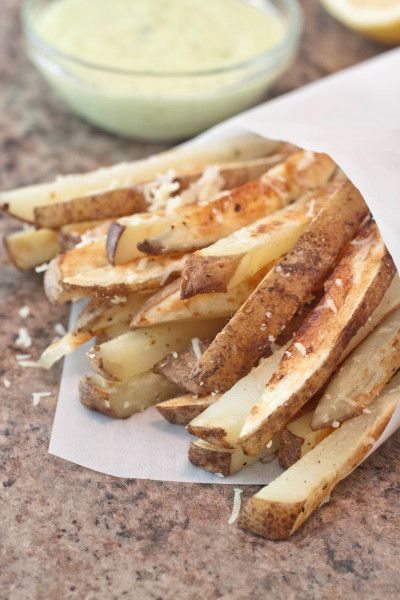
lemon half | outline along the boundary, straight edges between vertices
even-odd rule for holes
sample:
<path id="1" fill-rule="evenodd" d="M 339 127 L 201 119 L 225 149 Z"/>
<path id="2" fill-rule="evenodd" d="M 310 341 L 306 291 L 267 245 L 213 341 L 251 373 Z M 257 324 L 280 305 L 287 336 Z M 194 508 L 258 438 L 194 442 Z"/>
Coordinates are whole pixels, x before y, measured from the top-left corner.
<path id="1" fill-rule="evenodd" d="M 353 29 L 367 36 L 384 43 L 391 44 L 396 44 L 400 43 L 400 0 L 320 0 L 325 8 L 336 18 L 344 24 Z"/>

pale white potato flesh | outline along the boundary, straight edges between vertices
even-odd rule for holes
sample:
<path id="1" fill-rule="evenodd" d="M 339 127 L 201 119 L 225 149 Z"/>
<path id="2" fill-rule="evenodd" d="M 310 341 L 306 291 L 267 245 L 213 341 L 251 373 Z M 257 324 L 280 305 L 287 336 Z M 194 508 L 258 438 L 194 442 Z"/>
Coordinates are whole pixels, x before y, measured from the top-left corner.
<path id="1" fill-rule="evenodd" d="M 189 423 L 187 428 L 189 432 L 214 445 L 226 448 L 234 448 L 239 447 L 239 434 L 253 405 L 260 401 L 266 385 L 276 369 L 285 351 L 284 346 L 269 357 L 260 360 L 260 364 L 238 382 L 207 409 Z"/>
<path id="2" fill-rule="evenodd" d="M 124 334 L 102 344 L 94 347 L 88 352 L 88 357 L 93 368 L 107 378 L 111 380 L 125 380 L 139 373 L 149 370 L 168 353 L 182 351 L 190 342 L 193 337 L 212 337 L 224 326 L 221 319 L 212 320 L 163 324 L 148 328 L 141 328 Z"/>
<path id="3" fill-rule="evenodd" d="M 138 259 L 124 265 L 114 266 L 109 265 L 79 273 L 74 276 L 63 278 L 62 285 L 65 290 L 74 292 L 82 295 L 99 296 L 129 295 L 136 292 L 149 290 L 161 287 L 171 278 L 181 273 L 187 259 L 187 255 L 177 257 L 173 256 L 149 257 Z"/>
<path id="4" fill-rule="evenodd" d="M 355 469 L 366 456 L 387 425 L 400 399 L 400 376 L 396 376 L 386 387 L 381 395 L 371 404 L 369 413 L 363 413 L 347 421 L 338 428 L 271 483 L 262 489 L 248 501 L 239 519 L 239 525 L 244 529 L 274 540 L 286 539 L 296 531 L 301 525 L 330 495 L 335 486 Z"/>
<path id="5" fill-rule="evenodd" d="M 94 220 L 68 224 L 61 227 L 59 231 L 59 235 L 61 250 L 63 252 L 67 251 L 79 244 L 83 242 L 87 242 L 103 236 L 107 234 L 111 221 L 112 220 L 103 219 L 99 220 Z"/>
<path id="6" fill-rule="evenodd" d="M 10 261 L 19 269 L 25 271 L 50 261 L 58 254 L 60 248 L 58 232 L 48 229 L 31 229 L 18 231 L 9 235 L 4 238 L 4 242 Z"/>
<path id="7" fill-rule="evenodd" d="M 210 163 L 256 158 L 270 153 L 276 148 L 277 143 L 266 140 L 254 134 L 242 132 L 231 136 L 224 141 L 216 141 L 212 143 L 197 142 L 189 147 L 183 145 L 151 157 L 131 162 L 117 164 L 113 166 L 99 169 L 83 174 L 75 174 L 57 177 L 53 182 L 29 186 L 0 193 L 0 209 L 21 220 L 34 223 L 34 208 L 60 202 L 105 190 L 115 189 L 152 180 L 160 173 L 169 169 L 173 169 L 182 174 L 199 169 Z"/>
<path id="8" fill-rule="evenodd" d="M 176 386 L 159 375 L 154 374 L 151 370 L 137 375 L 125 381 L 117 383 L 107 381 L 97 373 L 81 378 L 79 387 L 80 401 L 89 408 L 110 416 L 118 418 L 126 418 L 135 413 L 142 411 L 158 402 L 174 395 L 177 391 Z"/>
<path id="9" fill-rule="evenodd" d="M 185 299 L 180 298 L 180 280 L 173 282 L 165 289 L 160 290 L 147 301 L 132 321 L 132 326 L 137 327 L 148 326 L 164 322 L 186 320 L 196 320 L 208 318 L 231 317 L 240 307 L 256 287 L 259 278 L 255 278 L 245 281 L 226 293 L 215 293 L 201 294 Z"/>
<path id="10" fill-rule="evenodd" d="M 74 329 L 77 332 L 89 331 L 94 335 L 103 330 L 121 324 L 127 327 L 138 312 L 149 298 L 149 293 L 139 293 L 126 296 L 118 296 L 102 299 L 94 299 L 84 306 L 77 319 Z"/>
<path id="11" fill-rule="evenodd" d="M 191 294 L 209 290 L 196 289 L 196 282 L 204 282 L 208 287 L 214 283 L 217 290 L 226 286 L 228 290 L 252 276 L 261 269 L 288 252 L 318 212 L 327 202 L 335 189 L 331 184 L 318 189 L 314 192 L 309 192 L 292 204 L 245 227 L 238 230 L 207 247 L 197 251 L 190 257 L 184 269 L 182 290 L 185 298 L 187 290 L 191 290 Z M 226 266 L 229 261 L 232 267 L 228 280 L 226 269 L 221 270 L 221 263 L 225 260 Z M 200 269 L 209 274 L 208 282 L 197 276 Z"/>
<path id="12" fill-rule="evenodd" d="M 324 296 L 296 333 L 278 367 L 265 389 L 261 401 L 252 408 L 243 426 L 240 436 L 240 444 L 247 454 L 256 454 L 265 445 L 275 432 L 280 430 L 323 385 L 338 365 L 340 357 L 356 331 L 362 326 L 382 299 L 395 273 L 395 268 L 375 224 L 370 222 L 348 246 L 341 260 L 326 283 Z"/>
<path id="13" fill-rule="evenodd" d="M 196 440 L 190 443 L 188 454 L 189 461 L 193 464 L 210 472 L 227 476 L 237 472 L 261 459 L 268 457 L 273 457 L 277 450 L 279 445 L 279 438 L 278 435 L 269 448 L 264 448 L 258 456 L 249 457 L 243 453 L 242 449 L 238 448 L 232 449 L 222 448 L 208 443 L 203 440 Z"/>
<path id="14" fill-rule="evenodd" d="M 316 407 L 312 423 L 313 429 L 319 429 L 346 420 L 359 413 L 372 402 L 392 376 L 400 367 L 400 310 L 396 310 L 382 321 L 374 331 L 351 353 L 331 380 Z"/>
<path id="15" fill-rule="evenodd" d="M 323 185 L 332 175 L 336 167 L 332 160 L 327 155 L 302 151 L 291 156 L 285 161 L 269 170 L 261 178 L 238 187 L 226 194 L 221 195 L 216 199 L 204 204 L 199 205 L 180 213 L 164 232 L 152 238 L 148 238 L 139 244 L 139 249 L 148 254 L 156 254 L 187 251 L 207 246 L 243 227 L 285 206 L 310 189 Z"/>
<path id="16" fill-rule="evenodd" d="M 59 360 L 65 356 L 72 353 L 83 344 L 92 338 L 92 334 L 88 332 L 77 333 L 71 332 L 68 333 L 60 339 L 53 342 L 43 351 L 38 361 L 38 365 L 43 368 L 49 369 Z"/>

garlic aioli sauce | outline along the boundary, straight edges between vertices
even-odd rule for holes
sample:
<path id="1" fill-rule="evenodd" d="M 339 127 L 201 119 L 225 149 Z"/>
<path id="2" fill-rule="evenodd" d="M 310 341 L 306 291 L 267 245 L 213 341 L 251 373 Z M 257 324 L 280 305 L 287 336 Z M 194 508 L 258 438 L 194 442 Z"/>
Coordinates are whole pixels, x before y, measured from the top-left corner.
<path id="1" fill-rule="evenodd" d="M 283 46 L 276 57 L 265 62 L 246 63 L 287 39 L 288 24 L 282 13 L 266 0 L 252 0 L 247 3 L 242 0 L 54 0 L 36 14 L 35 28 L 39 37 L 64 54 L 55 57 L 32 45 L 31 56 L 42 73 L 74 110 L 88 120 L 110 131 L 124 135 L 159 141 L 184 139 L 201 131 L 222 120 L 247 108 L 261 99 L 269 85 L 290 63 L 294 53 L 297 39 L 289 46 Z M 228 69 L 246 62 L 242 68 Z M 85 62 L 100 68 L 85 66 Z M 226 72 L 211 71 L 226 68 Z"/>
<path id="2" fill-rule="evenodd" d="M 272 11 L 263 12 L 239 0 L 58 0 L 43 11 L 38 29 L 43 38 L 55 47 L 67 54 L 83 60 L 112 68 L 140 71 L 183 73 L 229 67 L 256 57 L 278 43 L 283 35 L 283 25 L 278 15 Z"/>

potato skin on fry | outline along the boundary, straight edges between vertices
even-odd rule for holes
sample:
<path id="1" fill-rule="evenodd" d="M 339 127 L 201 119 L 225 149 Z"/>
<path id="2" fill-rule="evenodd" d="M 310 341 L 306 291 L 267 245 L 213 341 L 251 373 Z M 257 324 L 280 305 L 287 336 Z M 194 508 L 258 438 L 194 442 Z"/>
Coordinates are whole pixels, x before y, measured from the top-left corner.
<path id="1" fill-rule="evenodd" d="M 218 395 L 212 396 L 198 397 L 192 394 L 187 394 L 158 403 L 155 407 L 164 418 L 170 423 L 180 425 L 186 425 L 220 397 Z"/>
<path id="2" fill-rule="evenodd" d="M 198 361 L 195 355 L 191 344 L 185 349 L 178 353 L 171 353 L 166 356 L 154 366 L 153 371 L 161 375 L 178 386 L 183 390 L 199 396 L 203 396 L 207 395 L 202 388 L 191 377 L 191 371 Z M 199 341 L 201 353 L 205 351 L 211 342 L 211 339 Z"/>
<path id="3" fill-rule="evenodd" d="M 203 382 L 203 386 L 206 391 L 216 389 L 224 391 L 230 388 L 237 380 L 246 375 L 262 356 L 268 356 L 270 352 L 270 340 L 278 337 L 299 309 L 313 294 L 322 288 L 325 279 L 333 269 L 341 251 L 349 240 L 355 235 L 362 221 L 368 213 L 368 209 L 359 193 L 348 180 L 335 191 L 330 202 L 319 214 L 299 239 L 292 250 L 266 276 L 248 299 L 236 313 L 207 350 L 193 373 L 194 380 Z"/>
<path id="4" fill-rule="evenodd" d="M 191 255 L 186 263 L 185 268 L 182 274 L 181 295 L 181 299 L 187 299 L 199 293 L 200 288 L 202 293 L 215 292 L 226 292 L 230 281 L 238 266 L 241 260 L 241 256 L 221 256 L 217 258 L 211 256 L 209 257 L 203 256 L 200 261 L 199 258 L 195 253 Z M 213 277 L 214 272 L 218 273 L 218 278 Z"/>
<path id="5" fill-rule="evenodd" d="M 275 432 L 280 430 L 323 385 L 336 367 L 344 350 L 352 338 L 378 305 L 390 284 L 396 271 L 394 264 L 382 241 L 375 223 L 371 223 L 363 228 L 353 244 L 349 244 L 341 261 L 325 285 L 326 294 L 298 331 L 288 349 L 290 355 L 285 355 L 266 387 L 262 401 L 253 407 L 247 420 L 242 429 L 239 443 L 247 454 L 255 455 L 265 445 Z M 334 303 L 336 312 L 327 305 L 329 297 Z M 338 277 L 343 283 L 339 286 L 335 285 Z M 269 408 L 271 401 L 273 409 Z M 357 276 L 359 281 L 355 283 Z"/>

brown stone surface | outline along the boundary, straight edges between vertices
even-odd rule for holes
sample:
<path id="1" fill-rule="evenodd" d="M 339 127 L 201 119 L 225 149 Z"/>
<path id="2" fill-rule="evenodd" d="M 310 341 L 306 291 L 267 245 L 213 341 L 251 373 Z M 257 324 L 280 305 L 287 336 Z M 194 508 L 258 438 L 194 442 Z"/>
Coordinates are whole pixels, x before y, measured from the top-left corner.
<path id="1" fill-rule="evenodd" d="M 47 451 L 61 368 L 46 372 L 17 367 L 13 342 L 22 322 L 17 310 L 26 303 L 33 311 L 25 323 L 35 340 L 32 352 L 35 357 L 53 337 L 55 322 L 66 323 L 68 308 L 49 307 L 42 294 L 40 276 L 19 274 L 7 262 L 3 253 L 0 260 L 1 327 L 0 402 L 0 599 L 108 599 L 131 598 L 140 600 L 276 598 L 280 599 L 399 598 L 400 578 L 398 563 L 400 440 L 399 432 L 337 488 L 330 503 L 319 510 L 290 542 L 274 543 L 253 536 L 227 524 L 232 504 L 232 489 L 228 486 L 192 485 L 116 479 L 104 476 L 47 455 Z M 151 152 L 157 147 L 119 140 L 95 130 L 70 115 L 28 64 L 23 51 L 17 16 L 20 0 L 1 0 L 0 19 L 0 186 L 5 188 L 48 179 L 59 172 L 78 171 Z M 272 91 L 280 93 L 378 53 L 382 49 L 335 24 L 314 1 L 304 0 L 306 29 L 299 61 Z M 43 400 L 33 408 L 31 391 L 51 391 L 52 396 Z M 1 216 L 1 234 L 18 228 L 15 222 Z M 4 375 L 13 383 L 9 390 L 2 386 Z M 246 497 L 255 491 L 254 487 L 246 489 Z"/>

